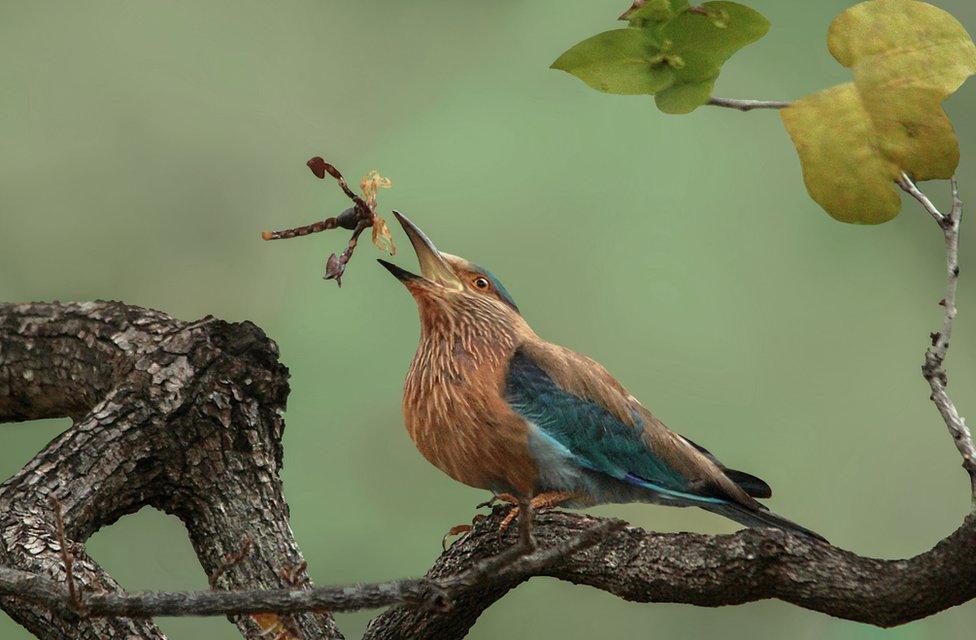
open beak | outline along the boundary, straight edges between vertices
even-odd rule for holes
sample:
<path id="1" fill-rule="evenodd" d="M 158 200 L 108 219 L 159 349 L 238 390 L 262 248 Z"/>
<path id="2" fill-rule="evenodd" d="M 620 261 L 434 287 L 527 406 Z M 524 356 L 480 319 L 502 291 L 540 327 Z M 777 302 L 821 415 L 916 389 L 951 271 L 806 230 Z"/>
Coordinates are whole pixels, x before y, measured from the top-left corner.
<path id="1" fill-rule="evenodd" d="M 414 274 L 396 265 L 381 259 L 377 261 L 388 270 L 398 279 L 406 284 L 413 282 L 414 284 L 431 283 L 453 289 L 459 289 L 463 286 L 452 269 L 425 233 L 407 218 L 395 210 L 393 213 L 411 242 L 417 256 L 420 267 L 421 276 Z"/>

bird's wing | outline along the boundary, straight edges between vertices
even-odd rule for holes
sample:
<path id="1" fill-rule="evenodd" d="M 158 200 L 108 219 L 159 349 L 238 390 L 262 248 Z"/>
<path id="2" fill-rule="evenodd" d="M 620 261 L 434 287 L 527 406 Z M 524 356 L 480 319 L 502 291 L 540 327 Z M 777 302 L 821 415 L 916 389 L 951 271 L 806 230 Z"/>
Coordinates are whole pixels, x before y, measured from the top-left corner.
<path id="1" fill-rule="evenodd" d="M 628 483 L 643 485 L 666 496 L 694 502 L 733 502 L 751 510 L 763 507 L 724 473 L 722 466 L 709 454 L 669 429 L 648 411 L 598 363 L 572 351 L 549 343 L 532 341 L 522 344 L 512 356 L 506 378 L 505 396 L 512 408 L 544 433 L 571 452 L 578 464 Z"/>

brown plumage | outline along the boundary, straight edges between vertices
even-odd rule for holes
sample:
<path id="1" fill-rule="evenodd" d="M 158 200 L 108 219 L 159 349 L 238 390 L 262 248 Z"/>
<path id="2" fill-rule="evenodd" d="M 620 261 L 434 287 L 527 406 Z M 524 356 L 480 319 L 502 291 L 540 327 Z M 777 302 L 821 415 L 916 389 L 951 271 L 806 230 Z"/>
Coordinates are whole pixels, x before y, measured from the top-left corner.
<path id="1" fill-rule="evenodd" d="M 769 511 L 754 498 L 770 496 L 769 486 L 754 476 L 725 468 L 706 450 L 668 429 L 596 361 L 541 339 L 528 325 L 502 285 L 487 271 L 461 258 L 439 252 L 415 224 L 396 213 L 417 253 L 422 273 L 421 277 L 381 260 L 416 299 L 421 321 L 420 343 L 406 378 L 402 409 L 409 434 L 426 459 L 457 481 L 498 494 L 512 494 L 523 502 L 536 497 L 544 505 L 557 499 L 578 506 L 610 502 L 646 501 L 679 506 L 699 506 L 751 526 L 773 526 L 819 536 Z"/>

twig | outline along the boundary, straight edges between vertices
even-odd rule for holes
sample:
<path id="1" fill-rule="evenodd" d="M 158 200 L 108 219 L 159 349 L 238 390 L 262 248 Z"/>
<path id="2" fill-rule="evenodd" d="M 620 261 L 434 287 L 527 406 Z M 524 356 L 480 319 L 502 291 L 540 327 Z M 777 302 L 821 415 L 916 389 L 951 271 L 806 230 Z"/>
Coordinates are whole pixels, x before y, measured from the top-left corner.
<path id="1" fill-rule="evenodd" d="M 939 304 L 945 308 L 942 330 L 931 334 L 932 344 L 925 352 L 922 372 L 932 391 L 931 397 L 943 419 L 963 459 L 963 467 L 969 474 L 971 483 L 972 509 L 976 513 L 976 451 L 970 430 L 946 391 L 948 380 L 943 364 L 948 354 L 954 320 L 957 314 L 956 297 L 960 270 L 958 262 L 959 232 L 963 210 L 963 204 L 959 196 L 958 183 L 954 177 L 951 181 L 952 208 L 948 214 L 941 213 L 926 195 L 922 193 L 908 175 L 903 173 L 898 185 L 920 203 L 925 211 L 933 217 L 943 231 L 946 247 L 946 263 L 947 275 L 946 294 Z"/>
<path id="2" fill-rule="evenodd" d="M 68 542 L 66 538 L 63 517 L 63 506 L 57 498 L 52 498 L 57 538 L 60 548 L 60 552 L 65 570 L 68 598 L 68 606 L 73 612 L 81 614 L 86 611 L 80 599 L 75 583 L 73 571 L 74 557 L 68 546 Z"/>
<path id="3" fill-rule="evenodd" d="M 334 279 L 340 287 L 345 268 L 357 246 L 359 237 L 364 230 L 380 223 L 374 231 L 374 242 L 376 242 L 376 231 L 381 227 L 385 232 L 385 226 L 375 214 L 376 202 L 371 195 L 366 199 L 355 193 L 350 187 L 340 171 L 317 155 L 308 161 L 307 165 L 314 175 L 322 180 L 327 174 L 335 179 L 346 196 L 353 201 L 353 206 L 343 211 L 340 215 L 306 225 L 277 231 L 263 231 L 261 237 L 265 240 L 291 239 L 341 227 L 353 231 L 346 248 L 339 256 L 333 253 L 327 259 L 324 279 Z"/>
<path id="4" fill-rule="evenodd" d="M 489 582 L 515 578 L 536 572 L 593 545 L 627 524 L 619 520 L 604 520 L 565 542 L 527 554 L 519 543 L 505 552 L 481 562 L 458 576 L 439 582 L 423 579 L 328 587 L 235 591 L 79 593 L 43 576 L 0 566 L 0 594 L 14 594 L 61 612 L 66 608 L 84 617 L 115 617 L 138 618 L 181 616 L 249 615 L 267 613 L 282 615 L 321 610 L 344 612 L 395 605 L 405 605 L 438 611 L 450 609 L 452 597 L 462 590 L 479 587 Z M 297 583 L 305 564 L 301 564 L 282 575 Z M 246 550 L 233 554 L 232 560 L 246 556 Z"/>
<path id="5" fill-rule="evenodd" d="M 334 252 L 328 258 L 326 264 L 326 270 L 323 279 L 336 279 L 337 285 L 341 287 L 341 279 L 347 264 L 351 258 L 355 249 L 357 246 L 359 237 L 364 230 L 373 224 L 364 221 L 360 221 L 355 228 L 346 248 L 338 257 Z"/>
<path id="6" fill-rule="evenodd" d="M 339 217 L 332 217 L 321 221 L 293 228 L 276 231 L 263 231 L 261 235 L 263 240 L 269 240 L 290 239 L 337 228 L 337 227 L 342 226 L 339 222 Z M 343 212 L 344 214 L 349 211 L 355 211 L 353 207 Z"/>
<path id="7" fill-rule="evenodd" d="M 919 190 L 917 186 L 908 175 L 908 174 L 902 171 L 901 177 L 896 183 L 901 189 L 910 195 L 920 203 L 925 211 L 929 213 L 937 223 L 941 226 L 945 225 L 946 220 L 945 216 L 940 212 L 926 195 Z"/>
<path id="8" fill-rule="evenodd" d="M 773 101 L 742 99 L 731 99 L 712 97 L 707 104 L 711 106 L 730 108 L 745 112 L 758 109 L 783 109 L 789 107 L 793 103 L 786 101 Z"/>
<path id="9" fill-rule="evenodd" d="M 90 618 L 109 617 L 141 618 L 175 616 L 213 616 L 267 613 L 287 614 L 326 609 L 343 612 L 407 603 L 427 603 L 439 598 L 443 601 L 446 596 L 442 590 L 425 579 L 366 584 L 295 589 L 224 591 L 78 593 L 81 608 L 77 615 Z M 35 602 L 58 611 L 72 609 L 70 591 L 56 581 L 41 575 L 0 566 L 0 594 L 9 595 Z"/>

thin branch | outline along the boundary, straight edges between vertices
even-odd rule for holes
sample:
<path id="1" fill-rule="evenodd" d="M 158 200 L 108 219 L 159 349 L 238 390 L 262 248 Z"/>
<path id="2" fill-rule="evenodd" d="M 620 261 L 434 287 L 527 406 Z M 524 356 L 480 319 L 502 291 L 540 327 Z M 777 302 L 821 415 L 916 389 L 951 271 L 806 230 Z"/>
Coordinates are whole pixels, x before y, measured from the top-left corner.
<path id="1" fill-rule="evenodd" d="M 896 183 L 901 189 L 910 195 L 919 202 L 925 211 L 930 214 L 937 223 L 941 226 L 945 224 L 946 218 L 931 201 L 917 186 L 907 173 L 902 172 L 900 178 Z"/>
<path id="2" fill-rule="evenodd" d="M 223 591 L 80 593 L 81 612 L 77 616 L 94 618 L 109 617 L 140 618 L 175 616 L 213 616 L 273 613 L 285 614 L 324 610 L 344 612 L 407 603 L 434 607 L 439 602 L 446 602 L 446 591 L 425 580 L 403 580 L 369 584 L 292 589 Z M 73 610 L 71 593 L 51 578 L 0 566 L 0 594 L 9 595 L 35 602 L 59 611 Z"/>
<path id="3" fill-rule="evenodd" d="M 782 101 L 774 101 L 743 99 L 730 99 L 715 97 L 711 97 L 707 104 L 711 106 L 730 108 L 745 112 L 758 109 L 783 109 L 791 106 L 792 102 Z"/>
<path id="4" fill-rule="evenodd" d="M 326 270 L 323 279 L 336 279 L 337 285 L 341 287 L 341 279 L 343 275 L 347 264 L 351 258 L 358 244 L 358 240 L 363 231 L 368 227 L 372 225 L 372 222 L 360 221 L 354 230 L 347 245 L 347 248 L 338 256 L 333 252 L 326 261 Z"/>
<path id="5" fill-rule="evenodd" d="M 121 617 L 130 618 L 145 618 L 169 616 L 213 616 L 275 613 L 280 615 L 325 610 L 344 612 L 398 605 L 404 605 L 430 611 L 449 611 L 454 598 L 470 589 L 479 589 L 495 582 L 513 579 L 542 571 L 572 554 L 590 547 L 626 525 L 623 521 L 610 519 L 599 521 L 569 539 L 529 554 L 522 545 L 514 545 L 505 552 L 476 564 L 472 568 L 442 581 L 433 581 L 425 578 L 343 586 L 307 588 L 230 591 L 78 593 L 71 587 L 67 589 L 50 578 L 0 566 L 0 594 L 11 595 L 41 604 L 59 612 L 71 611 L 81 618 Z M 251 543 L 246 539 L 241 550 L 230 555 L 227 566 L 241 562 L 250 553 Z M 295 585 L 306 566 L 302 563 L 284 573 L 287 581 Z"/>
<path id="6" fill-rule="evenodd" d="M 971 508 L 976 513 L 976 451 L 970 430 L 946 390 L 948 379 L 943 365 L 948 353 L 954 321 L 957 314 L 956 299 L 960 271 L 958 262 L 960 225 L 963 211 L 963 204 L 959 195 L 958 183 L 954 177 L 950 182 L 951 186 L 952 208 L 948 214 L 943 214 L 904 172 L 898 185 L 920 203 L 925 211 L 931 215 L 943 231 L 946 248 L 946 261 L 947 279 L 945 296 L 939 303 L 945 308 L 942 330 L 931 334 L 932 345 L 926 350 L 922 367 L 923 376 L 931 388 L 931 399 L 935 404 L 949 431 L 963 460 L 963 466 L 970 476 L 971 486 Z"/>

